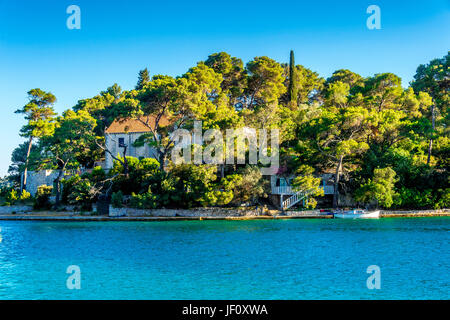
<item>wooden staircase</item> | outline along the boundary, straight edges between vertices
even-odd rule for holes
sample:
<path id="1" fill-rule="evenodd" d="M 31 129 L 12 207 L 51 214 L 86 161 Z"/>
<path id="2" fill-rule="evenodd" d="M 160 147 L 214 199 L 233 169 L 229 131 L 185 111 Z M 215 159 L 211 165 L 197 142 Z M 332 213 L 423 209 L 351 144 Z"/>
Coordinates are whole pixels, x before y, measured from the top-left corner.
<path id="1" fill-rule="evenodd" d="M 309 194 L 311 194 L 311 191 L 304 191 L 302 190 L 295 193 L 291 196 L 282 202 L 282 210 L 284 210 L 288 209 L 299 202 L 300 201 L 308 197 Z"/>

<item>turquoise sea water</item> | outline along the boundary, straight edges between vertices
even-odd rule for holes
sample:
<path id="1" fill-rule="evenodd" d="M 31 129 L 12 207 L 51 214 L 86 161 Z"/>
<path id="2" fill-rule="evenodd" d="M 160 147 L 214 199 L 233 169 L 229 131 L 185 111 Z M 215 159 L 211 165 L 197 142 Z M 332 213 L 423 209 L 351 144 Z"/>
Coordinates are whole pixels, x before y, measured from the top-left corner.
<path id="1" fill-rule="evenodd" d="M 450 218 L 402 218 L 371 220 L 284 220 L 228 221 L 122 222 L 66 222 L 0 221 L 0 299 L 397 299 L 450 299 L 450 289 Z M 68 265 L 78 265 L 81 271 L 81 290 L 69 290 L 66 286 Z M 369 265 L 378 265 L 381 271 L 381 289 L 369 290 L 366 285 L 367 275 L 366 270 Z"/>

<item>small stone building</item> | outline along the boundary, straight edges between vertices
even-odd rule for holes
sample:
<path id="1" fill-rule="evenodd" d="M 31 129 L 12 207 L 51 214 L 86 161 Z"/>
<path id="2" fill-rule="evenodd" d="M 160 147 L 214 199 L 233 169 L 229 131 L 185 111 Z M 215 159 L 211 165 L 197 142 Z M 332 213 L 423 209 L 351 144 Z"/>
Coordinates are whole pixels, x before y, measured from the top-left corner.
<path id="1" fill-rule="evenodd" d="M 123 156 L 124 146 L 127 146 L 126 155 L 138 158 L 157 158 L 156 150 L 147 144 L 140 147 L 134 147 L 133 144 L 142 134 L 152 132 L 143 122 L 147 122 L 153 129 L 155 126 L 155 116 L 144 116 L 139 119 L 128 118 L 122 119 L 117 119 L 105 130 L 105 140 L 106 148 L 113 154 Z M 39 171 L 28 171 L 27 176 L 27 183 L 26 190 L 34 197 L 38 187 L 42 185 L 53 186 L 58 174 L 58 170 L 43 170 Z M 96 163 L 96 165 L 100 165 L 106 170 L 113 168 L 113 158 L 107 151 L 105 157 L 105 161 L 101 163 Z M 166 127 L 169 123 L 166 117 L 162 117 L 159 124 Z M 89 170 L 81 170 L 82 173 Z M 71 174 L 65 173 L 66 176 Z"/>
<path id="2" fill-rule="evenodd" d="M 143 116 L 138 119 L 131 118 L 117 119 L 105 130 L 105 147 L 115 156 L 119 155 L 123 157 L 124 146 L 127 147 L 126 155 L 138 158 L 153 158 L 157 159 L 157 151 L 148 144 L 138 147 L 133 146 L 133 143 L 141 136 L 146 133 L 151 133 L 151 130 L 142 122 L 146 122 L 151 128 L 155 128 L 155 116 Z M 114 160 L 110 153 L 106 152 L 105 157 L 105 170 L 112 169 Z M 165 126 L 169 124 L 169 123 L 166 117 L 162 117 L 158 125 Z"/>

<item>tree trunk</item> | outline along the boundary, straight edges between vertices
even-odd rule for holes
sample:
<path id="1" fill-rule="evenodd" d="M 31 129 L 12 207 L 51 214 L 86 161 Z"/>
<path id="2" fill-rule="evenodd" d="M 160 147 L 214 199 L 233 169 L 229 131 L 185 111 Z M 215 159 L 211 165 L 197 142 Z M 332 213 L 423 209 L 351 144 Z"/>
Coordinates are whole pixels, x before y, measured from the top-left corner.
<path id="1" fill-rule="evenodd" d="M 342 165 L 343 160 L 343 156 L 340 156 L 339 161 L 336 168 L 334 185 L 333 204 L 333 208 L 337 208 L 339 205 L 339 195 L 338 188 L 340 177 L 340 173 Z"/>
<path id="2" fill-rule="evenodd" d="M 430 138 L 428 150 L 427 165 L 431 164 L 430 163 L 432 150 L 433 140 L 434 139 Z M 432 118 L 432 133 L 434 133 L 435 127 L 435 107 L 433 104 L 431 108 Z"/>
<path id="3" fill-rule="evenodd" d="M 125 145 L 123 148 L 123 155 L 124 159 L 123 163 L 124 171 L 125 176 L 128 176 L 129 171 L 128 166 L 128 162 L 126 154 L 127 150 L 127 146 Z"/>
<path id="4" fill-rule="evenodd" d="M 431 157 L 432 147 L 433 141 L 431 138 L 429 141 L 428 152 L 427 161 L 427 165 L 431 164 L 430 163 Z"/>
<path id="5" fill-rule="evenodd" d="M 159 159 L 158 159 L 160 164 L 160 168 L 161 172 L 165 172 L 166 170 L 166 166 L 165 164 L 167 155 L 167 151 L 159 151 Z"/>
<path id="6" fill-rule="evenodd" d="M 54 181 L 56 184 L 55 203 L 54 207 L 56 208 L 54 209 L 58 209 L 60 205 L 61 189 L 61 182 L 60 182 L 64 172 L 64 169 L 60 169 L 57 177 Z"/>
<path id="7" fill-rule="evenodd" d="M 21 187 L 20 194 L 22 194 L 22 190 L 26 190 L 27 178 L 28 163 L 30 152 L 31 152 L 32 142 L 33 137 L 30 137 L 29 140 L 28 148 L 26 158 L 24 171 L 23 176 L 23 181 Z"/>

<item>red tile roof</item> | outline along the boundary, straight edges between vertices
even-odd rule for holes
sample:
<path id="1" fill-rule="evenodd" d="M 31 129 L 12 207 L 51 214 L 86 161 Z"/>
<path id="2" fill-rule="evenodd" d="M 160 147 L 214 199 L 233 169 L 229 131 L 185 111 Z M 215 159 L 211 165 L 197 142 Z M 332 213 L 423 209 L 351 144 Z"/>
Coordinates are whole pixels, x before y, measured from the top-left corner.
<path id="1" fill-rule="evenodd" d="M 138 119 L 134 118 L 123 118 L 114 120 L 112 124 L 105 130 L 105 133 L 132 133 L 151 132 L 151 130 L 142 122 L 146 122 L 151 128 L 155 128 L 155 120 L 156 118 L 153 114 L 148 116 L 142 116 Z M 161 126 L 165 126 L 169 124 L 168 118 L 164 116 L 160 118 L 159 125 Z"/>

